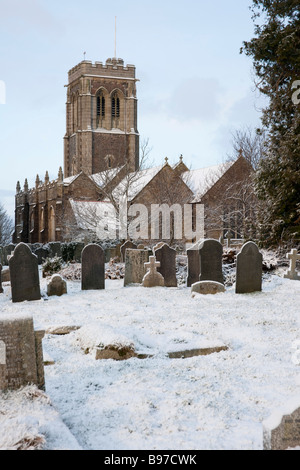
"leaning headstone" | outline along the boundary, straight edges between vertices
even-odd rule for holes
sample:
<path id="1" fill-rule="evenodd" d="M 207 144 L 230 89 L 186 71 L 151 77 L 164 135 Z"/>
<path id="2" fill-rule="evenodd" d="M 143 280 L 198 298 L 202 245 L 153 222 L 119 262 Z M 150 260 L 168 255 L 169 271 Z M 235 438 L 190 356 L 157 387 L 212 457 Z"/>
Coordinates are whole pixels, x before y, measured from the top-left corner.
<path id="1" fill-rule="evenodd" d="M 287 404 L 284 411 L 275 414 L 263 422 L 263 446 L 264 450 L 285 450 L 289 449 L 300 448 L 300 408 L 295 406 L 295 404 Z"/>
<path id="2" fill-rule="evenodd" d="M 297 250 L 295 249 L 294 248 L 291 252 L 286 255 L 287 257 L 290 261 L 290 265 L 289 269 L 285 275 L 284 274 L 284 278 L 290 279 L 293 280 L 300 280 L 300 274 L 296 272 L 296 266 L 298 260 L 299 262 L 300 258 L 300 254 L 297 254 Z"/>
<path id="3" fill-rule="evenodd" d="M 257 292 L 262 290 L 262 263 L 263 259 L 261 254 L 257 246 L 254 242 L 248 241 L 242 248 L 240 252 L 237 256 L 236 267 L 236 282 L 235 293 L 246 293 Z"/>
<path id="4" fill-rule="evenodd" d="M 100 245 L 94 244 L 89 244 L 83 249 L 81 258 L 82 268 L 81 284 L 82 290 L 100 290 L 105 288 L 105 253 L 103 249 Z"/>
<path id="5" fill-rule="evenodd" d="M 121 262 L 125 262 L 125 252 L 127 248 L 130 249 L 137 249 L 137 245 L 132 242 L 129 240 L 128 240 L 121 246 L 120 250 L 121 254 Z"/>
<path id="6" fill-rule="evenodd" d="M 0 293 L 3 293 L 2 280 L 2 266 L 0 263 Z"/>
<path id="7" fill-rule="evenodd" d="M 160 262 L 156 261 L 155 256 L 150 256 L 149 258 L 149 262 L 145 264 L 145 268 L 149 270 L 148 271 L 145 275 L 142 282 L 144 287 L 149 287 L 147 288 L 155 287 L 159 287 L 157 286 L 163 287 L 164 285 L 164 279 L 162 275 L 157 270 L 160 266 Z"/>
<path id="8" fill-rule="evenodd" d="M 43 359 L 42 340 L 45 331 L 34 331 L 33 318 L 28 315 L 15 314 L 12 319 L 10 315 L 0 317 L 0 390 L 15 390 L 21 387 L 31 384 L 37 385 L 40 389 L 44 389 L 45 384 Z"/>
<path id="9" fill-rule="evenodd" d="M 147 263 L 149 259 L 149 252 L 146 250 L 129 249 L 127 248 L 125 252 L 125 267 L 124 286 L 131 284 L 142 284 L 144 276 L 146 273 L 145 263 Z"/>
<path id="10" fill-rule="evenodd" d="M 12 301 L 15 302 L 29 301 L 40 300 L 41 296 L 40 289 L 40 285 L 38 265 L 38 259 L 31 251 L 29 247 L 23 243 L 21 243 L 16 246 L 13 256 L 9 260 L 10 275 L 11 283 Z"/>
<path id="11" fill-rule="evenodd" d="M 51 279 L 47 286 L 47 294 L 49 297 L 52 296 L 61 296 L 67 293 L 67 284 L 65 280 L 58 274 L 54 274 L 51 278 Z"/>
<path id="12" fill-rule="evenodd" d="M 219 293 L 223 293 L 225 292 L 225 288 L 223 284 L 218 282 L 212 281 L 200 281 L 196 283 L 194 283 L 191 287 L 191 293 L 193 298 L 195 294 L 210 295 L 214 295 Z"/>
<path id="13" fill-rule="evenodd" d="M 160 262 L 160 267 L 158 267 L 158 272 L 162 275 L 164 279 L 164 283 L 165 287 L 177 287 L 176 266 L 176 250 L 173 249 L 166 244 L 164 244 L 159 248 L 155 250 L 155 256 L 157 261 Z"/>
<path id="14" fill-rule="evenodd" d="M 187 287 L 191 287 L 191 285 L 199 281 L 200 269 L 200 261 L 199 248 L 199 244 L 197 243 L 187 250 L 188 267 L 187 278 Z"/>
<path id="15" fill-rule="evenodd" d="M 224 279 L 222 269 L 222 262 L 223 248 L 219 241 L 212 239 L 206 239 L 201 243 L 199 247 L 200 265 L 200 270 L 199 281 L 206 281 L 206 280 L 218 282 L 224 284 Z"/>

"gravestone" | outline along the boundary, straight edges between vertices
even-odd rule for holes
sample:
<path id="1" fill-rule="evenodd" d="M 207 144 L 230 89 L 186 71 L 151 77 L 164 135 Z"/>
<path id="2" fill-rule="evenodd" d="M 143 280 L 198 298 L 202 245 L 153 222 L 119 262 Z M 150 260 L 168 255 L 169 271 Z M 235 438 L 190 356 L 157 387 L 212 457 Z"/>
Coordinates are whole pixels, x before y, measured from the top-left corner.
<path id="1" fill-rule="evenodd" d="M 2 280 L 2 266 L 0 263 L 0 293 L 3 293 Z"/>
<path id="2" fill-rule="evenodd" d="M 200 271 L 200 262 L 199 247 L 199 243 L 197 243 L 187 250 L 188 265 L 187 280 L 187 287 L 191 287 L 191 285 L 199 281 Z"/>
<path id="3" fill-rule="evenodd" d="M 223 284 L 218 282 L 212 281 L 200 281 L 191 285 L 191 293 L 193 298 L 195 294 L 210 295 L 214 295 L 219 293 L 223 293 L 225 292 L 225 288 Z"/>
<path id="4" fill-rule="evenodd" d="M 299 259 L 300 261 L 300 253 L 298 256 L 296 248 L 295 250 L 294 248 L 291 252 L 286 255 L 287 257 L 290 261 L 290 265 L 289 269 L 285 275 L 284 274 L 284 278 L 290 279 L 293 280 L 300 280 L 300 275 L 296 270 L 296 264 Z"/>
<path id="5" fill-rule="evenodd" d="M 258 247 L 255 243 L 250 241 L 245 244 L 242 248 L 240 252 L 237 256 L 236 267 L 236 282 L 235 293 L 246 293 L 257 292 L 262 290 L 262 255 L 259 251 Z"/>
<path id="6" fill-rule="evenodd" d="M 50 282 L 47 286 L 47 295 L 50 296 L 61 296 L 65 294 L 67 294 L 67 284 L 65 280 L 58 274 L 54 274 L 51 278 Z"/>
<path id="7" fill-rule="evenodd" d="M 157 244 L 153 246 L 153 253 L 155 256 L 155 251 L 160 248 L 166 243 L 164 242 L 161 242 L 157 243 Z"/>
<path id="8" fill-rule="evenodd" d="M 40 289 L 40 285 L 38 265 L 38 259 L 31 251 L 29 247 L 24 243 L 20 243 L 16 247 L 12 256 L 9 261 L 10 277 L 11 283 L 12 301 L 15 302 L 29 301 L 40 300 L 41 296 Z"/>
<path id="9" fill-rule="evenodd" d="M 130 249 L 127 248 L 125 252 L 125 267 L 124 286 L 131 284 L 142 284 L 144 276 L 146 273 L 145 263 L 147 263 L 149 259 L 149 254 L 148 250 L 144 250 Z"/>
<path id="10" fill-rule="evenodd" d="M 82 252 L 85 246 L 85 244 L 81 242 L 76 242 L 75 245 L 74 254 L 74 258 L 73 258 L 76 263 L 80 263 L 81 261 L 82 256 Z"/>
<path id="11" fill-rule="evenodd" d="M 199 281 L 213 281 L 218 282 L 224 284 L 224 279 L 222 269 L 222 260 L 223 248 L 219 241 L 212 239 L 205 239 L 199 246 L 200 270 Z"/>
<path id="12" fill-rule="evenodd" d="M 34 331 L 33 318 L 28 315 L 15 314 L 12 319 L 10 315 L 0 317 L 0 390 L 5 390 L 9 389 L 14 390 L 27 385 L 32 384 L 36 385 L 43 390 L 45 385 L 44 374 L 42 339 L 44 336 L 44 331 Z"/>
<path id="13" fill-rule="evenodd" d="M 290 405 L 286 405 L 286 410 L 275 414 L 263 422 L 263 446 L 264 450 L 283 450 L 296 448 L 300 447 L 300 408 L 296 408 L 291 406 L 289 411 L 288 406 Z"/>
<path id="14" fill-rule="evenodd" d="M 155 250 L 155 254 L 156 260 L 160 262 L 160 267 L 158 267 L 158 272 L 162 275 L 164 279 L 164 283 L 165 287 L 177 287 L 176 266 L 176 250 L 173 249 L 166 244 L 164 244 L 159 248 Z"/>
<path id="15" fill-rule="evenodd" d="M 33 253 L 37 256 L 38 262 L 39 265 L 43 264 L 46 259 L 49 258 L 50 252 L 49 248 L 46 246 L 42 246 L 44 247 L 39 247 L 33 250 Z"/>
<path id="16" fill-rule="evenodd" d="M 57 257 L 61 257 L 62 255 L 61 243 L 59 242 L 49 242 L 48 246 L 49 248 L 49 257 L 52 258 Z"/>
<path id="17" fill-rule="evenodd" d="M 100 245 L 94 244 L 89 244 L 83 249 L 81 258 L 82 268 L 81 284 L 82 290 L 100 290 L 105 289 L 105 253 L 103 249 Z"/>
<path id="18" fill-rule="evenodd" d="M 121 246 L 120 250 L 121 254 L 121 262 L 125 262 L 125 251 L 127 248 L 130 249 L 137 249 L 137 245 L 132 242 L 129 240 L 128 240 Z"/>
<path id="19" fill-rule="evenodd" d="M 3 263 L 4 265 L 8 265 L 8 256 L 11 256 L 16 246 L 15 244 L 9 244 L 3 248 Z"/>
<path id="20" fill-rule="evenodd" d="M 145 268 L 149 270 L 148 271 L 145 275 L 142 281 L 144 287 L 148 287 L 148 288 L 161 286 L 162 288 L 164 285 L 164 279 L 162 275 L 157 270 L 160 266 L 160 262 L 156 261 L 155 256 L 150 256 L 149 258 L 149 262 L 145 263 Z"/>

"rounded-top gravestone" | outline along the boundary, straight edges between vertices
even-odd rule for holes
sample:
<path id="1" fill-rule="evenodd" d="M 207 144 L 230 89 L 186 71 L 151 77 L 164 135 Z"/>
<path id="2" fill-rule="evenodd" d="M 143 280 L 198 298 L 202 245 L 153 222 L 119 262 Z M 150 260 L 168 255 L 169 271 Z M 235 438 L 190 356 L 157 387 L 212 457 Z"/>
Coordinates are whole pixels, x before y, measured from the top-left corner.
<path id="1" fill-rule="evenodd" d="M 83 249 L 81 261 L 82 265 L 82 277 L 81 281 L 82 285 L 82 290 L 100 290 L 105 288 L 105 255 L 104 251 L 100 245 L 94 244 L 89 244 Z"/>

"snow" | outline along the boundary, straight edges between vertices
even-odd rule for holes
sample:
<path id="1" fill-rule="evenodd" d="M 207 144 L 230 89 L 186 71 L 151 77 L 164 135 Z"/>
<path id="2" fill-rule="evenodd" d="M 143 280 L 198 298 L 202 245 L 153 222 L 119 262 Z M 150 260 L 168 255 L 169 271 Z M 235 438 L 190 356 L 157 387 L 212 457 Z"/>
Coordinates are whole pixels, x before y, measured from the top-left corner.
<path id="1" fill-rule="evenodd" d="M 43 297 L 40 301 L 12 304 L 9 283 L 4 283 L 4 293 L 0 297 L 0 316 L 33 315 L 35 328 L 46 330 L 43 341 L 44 357 L 55 364 L 45 366 L 46 393 L 34 398 L 34 388 L 26 387 L 18 392 L 0 393 L 0 449 L 14 448 L 23 435 L 38 437 L 46 449 L 127 450 L 177 450 L 206 449 L 261 450 L 263 445 L 263 422 L 275 423 L 273 416 L 288 402 L 299 407 L 300 360 L 295 361 L 295 344 L 299 343 L 299 326 L 300 282 L 269 274 L 264 276 L 263 292 L 235 295 L 234 286 L 227 287 L 224 294 L 191 297 L 191 289 L 181 285 L 177 288 L 160 288 L 147 289 L 140 286 L 123 286 L 123 280 L 106 280 L 106 290 L 81 292 L 80 281 L 68 281 L 68 294 L 61 297 L 46 297 L 46 279 L 40 279 Z M 137 353 L 151 355 L 146 359 L 133 358 L 123 361 L 95 360 L 94 349 L 110 344 L 133 345 Z M 168 359 L 167 352 L 219 346 L 227 346 L 228 350 L 209 355 L 182 359 Z M 46 331 L 58 326 L 80 327 L 65 335 L 55 335 Z"/>
<path id="2" fill-rule="evenodd" d="M 226 162 L 226 163 L 215 165 L 210 167 L 193 170 L 188 171 L 183 173 L 181 176 L 183 180 L 189 187 L 194 194 L 194 198 L 193 202 L 197 202 L 201 200 L 201 198 L 223 175 L 233 164 L 235 162 Z"/>

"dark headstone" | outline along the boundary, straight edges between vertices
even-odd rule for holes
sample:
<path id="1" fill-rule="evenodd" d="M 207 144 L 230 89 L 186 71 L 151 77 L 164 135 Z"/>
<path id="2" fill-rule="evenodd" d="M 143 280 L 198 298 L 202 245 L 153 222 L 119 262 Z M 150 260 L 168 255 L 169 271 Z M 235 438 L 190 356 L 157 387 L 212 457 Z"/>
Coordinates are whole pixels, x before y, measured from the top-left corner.
<path id="1" fill-rule="evenodd" d="M 81 262 L 82 252 L 85 246 L 85 244 L 80 242 L 78 242 L 75 244 L 74 257 L 74 261 L 78 263 L 80 263 Z"/>
<path id="2" fill-rule="evenodd" d="M 176 268 L 176 250 L 173 249 L 166 244 L 165 243 L 162 247 L 155 250 L 155 256 L 157 261 L 160 262 L 160 267 L 157 268 L 157 271 L 162 275 L 164 279 L 164 283 L 165 287 L 177 287 Z"/>
<path id="3" fill-rule="evenodd" d="M 15 249 L 13 255 L 10 259 L 9 262 L 11 285 L 12 297 L 12 301 L 15 302 L 29 301 L 40 300 L 41 297 L 38 264 L 37 256 L 33 254 L 28 246 L 23 243 L 19 243 Z"/>
<path id="4" fill-rule="evenodd" d="M 59 242 L 51 242 L 48 244 L 49 250 L 49 257 L 52 258 L 57 257 L 61 257 L 62 255 L 61 243 Z"/>
<path id="5" fill-rule="evenodd" d="M 262 289 L 262 261 L 263 263 L 262 255 L 259 251 L 258 247 L 255 243 L 250 241 L 245 244 L 240 252 L 237 256 L 236 269 L 236 293 L 249 293 L 263 290 Z"/>
<path id="6" fill-rule="evenodd" d="M 34 249 L 33 253 L 37 256 L 38 262 L 39 265 L 43 264 L 48 257 L 49 259 L 50 253 L 50 251 L 48 247 L 46 246 L 44 247 L 40 247 L 36 249 Z"/>
<path id="7" fill-rule="evenodd" d="M 100 290 L 105 288 L 105 255 L 104 251 L 100 245 L 94 244 L 89 244 L 83 249 L 81 261 L 82 265 L 82 290 Z"/>
<path id="8" fill-rule="evenodd" d="M 197 244 L 187 250 L 188 266 L 187 283 L 187 287 L 191 287 L 192 285 L 193 284 L 199 281 L 200 269 L 200 264 L 199 245 Z"/>
<path id="9" fill-rule="evenodd" d="M 223 248 L 219 241 L 212 239 L 207 239 L 202 242 L 199 246 L 200 264 L 200 270 L 199 281 L 215 281 L 224 284 L 224 279 L 222 269 L 222 260 Z"/>
<path id="10" fill-rule="evenodd" d="M 127 248 L 125 252 L 125 267 L 124 286 L 131 284 L 142 284 L 145 275 L 147 271 L 145 265 L 149 260 L 149 251 L 145 250 L 129 249 Z"/>
<path id="11" fill-rule="evenodd" d="M 127 248 L 132 249 L 137 249 L 137 245 L 132 242 L 128 240 L 122 245 L 120 249 L 121 255 L 121 262 L 125 262 L 125 251 Z"/>

